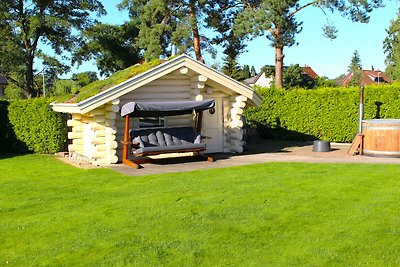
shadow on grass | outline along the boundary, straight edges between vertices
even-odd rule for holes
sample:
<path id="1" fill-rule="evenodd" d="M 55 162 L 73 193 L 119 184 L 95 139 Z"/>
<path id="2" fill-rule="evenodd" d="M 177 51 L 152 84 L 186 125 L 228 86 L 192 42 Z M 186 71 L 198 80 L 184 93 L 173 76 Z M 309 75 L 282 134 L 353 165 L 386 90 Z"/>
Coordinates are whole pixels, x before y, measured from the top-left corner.
<path id="1" fill-rule="evenodd" d="M 31 154 L 33 153 L 24 152 L 22 153 L 8 152 L 6 153 L 0 153 L 0 160 L 5 159 L 17 157 L 26 155 Z"/>

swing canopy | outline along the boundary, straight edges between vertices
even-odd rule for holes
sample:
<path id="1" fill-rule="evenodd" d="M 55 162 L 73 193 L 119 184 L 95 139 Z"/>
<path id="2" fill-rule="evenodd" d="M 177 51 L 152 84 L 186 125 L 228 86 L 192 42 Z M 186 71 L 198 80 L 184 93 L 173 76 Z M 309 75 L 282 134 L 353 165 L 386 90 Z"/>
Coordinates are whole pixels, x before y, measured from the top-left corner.
<path id="1" fill-rule="evenodd" d="M 121 116 L 129 115 L 129 117 L 145 117 L 168 116 L 191 114 L 194 110 L 201 111 L 213 108 L 215 107 L 215 100 L 203 100 L 201 101 L 177 101 L 155 102 L 129 102 L 121 107 Z"/>

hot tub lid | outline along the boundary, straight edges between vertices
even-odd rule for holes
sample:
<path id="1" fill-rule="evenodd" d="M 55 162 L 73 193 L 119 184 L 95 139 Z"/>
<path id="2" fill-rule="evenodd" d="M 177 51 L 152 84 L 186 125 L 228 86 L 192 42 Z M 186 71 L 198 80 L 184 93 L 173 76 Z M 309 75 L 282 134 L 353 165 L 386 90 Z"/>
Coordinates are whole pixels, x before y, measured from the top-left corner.
<path id="1" fill-rule="evenodd" d="M 400 119 L 369 119 L 367 120 L 363 120 L 363 122 L 368 123 L 386 124 L 400 124 Z"/>

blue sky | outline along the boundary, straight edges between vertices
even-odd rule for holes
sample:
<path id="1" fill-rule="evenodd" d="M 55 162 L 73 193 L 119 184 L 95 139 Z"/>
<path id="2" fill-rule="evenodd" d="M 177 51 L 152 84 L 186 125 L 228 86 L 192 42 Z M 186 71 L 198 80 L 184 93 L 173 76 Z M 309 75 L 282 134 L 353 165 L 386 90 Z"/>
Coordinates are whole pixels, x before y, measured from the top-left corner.
<path id="1" fill-rule="evenodd" d="M 397 11 L 400 6 L 399 1 L 385 1 L 387 5 L 383 8 L 377 9 L 372 12 L 369 24 L 353 23 L 337 14 L 328 13 L 326 17 L 321 10 L 313 7 L 309 7 L 299 12 L 297 18 L 298 21 L 303 21 L 303 31 L 298 35 L 296 40 L 299 45 L 284 49 L 285 57 L 284 61 L 285 65 L 298 64 L 302 66 L 311 66 L 318 75 L 333 78 L 346 73 L 352 56 L 355 50 L 359 52 L 363 69 L 371 69 L 371 65 L 376 69 L 385 70 L 385 63 L 384 65 L 385 56 L 383 50 L 383 41 L 387 35 L 385 30 L 390 26 L 390 20 L 397 18 Z M 263 65 L 274 65 L 275 52 L 264 35 L 263 37 L 259 37 L 248 43 L 247 51 L 238 58 L 241 65 L 247 64 L 255 67 L 258 72 Z M 107 16 L 99 18 L 101 21 L 109 23 L 118 24 L 128 19 L 128 15 L 126 11 L 120 11 L 115 7 L 119 1 L 107 0 L 102 0 L 103 4 L 108 12 Z M 322 36 L 322 26 L 326 23 L 327 16 L 330 22 L 336 26 L 339 31 L 338 36 L 335 40 L 329 40 Z M 78 72 L 92 70 L 98 70 L 93 62 L 87 62 L 78 68 L 71 71 Z M 220 51 L 216 60 L 206 56 L 206 62 L 210 65 L 216 62 L 222 65 L 222 59 L 223 55 Z"/>

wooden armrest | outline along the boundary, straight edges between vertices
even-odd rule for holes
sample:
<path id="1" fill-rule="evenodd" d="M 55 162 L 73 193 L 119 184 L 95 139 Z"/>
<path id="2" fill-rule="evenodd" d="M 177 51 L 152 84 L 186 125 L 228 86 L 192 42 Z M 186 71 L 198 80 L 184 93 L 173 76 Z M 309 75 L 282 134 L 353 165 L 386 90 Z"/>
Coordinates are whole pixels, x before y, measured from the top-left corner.
<path id="1" fill-rule="evenodd" d="M 213 139 L 209 136 L 201 136 L 202 139 Z"/>
<path id="2" fill-rule="evenodd" d="M 129 145 L 133 143 L 129 141 L 128 141 L 120 141 L 120 143 L 124 145 Z"/>

